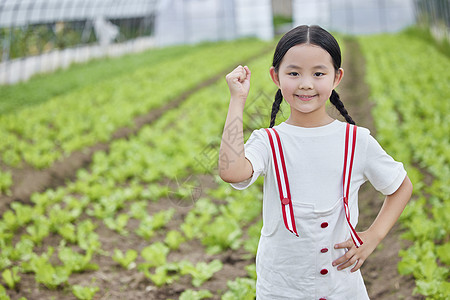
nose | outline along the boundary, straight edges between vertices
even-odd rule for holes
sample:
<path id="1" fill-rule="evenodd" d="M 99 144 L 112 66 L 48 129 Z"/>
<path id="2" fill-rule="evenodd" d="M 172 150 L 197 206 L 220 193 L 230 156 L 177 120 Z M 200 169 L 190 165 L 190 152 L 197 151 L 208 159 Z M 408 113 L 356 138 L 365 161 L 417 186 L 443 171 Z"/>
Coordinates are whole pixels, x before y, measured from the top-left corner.
<path id="1" fill-rule="evenodd" d="M 299 79 L 299 89 L 306 90 L 311 89 L 313 88 L 312 79 L 306 76 Z"/>

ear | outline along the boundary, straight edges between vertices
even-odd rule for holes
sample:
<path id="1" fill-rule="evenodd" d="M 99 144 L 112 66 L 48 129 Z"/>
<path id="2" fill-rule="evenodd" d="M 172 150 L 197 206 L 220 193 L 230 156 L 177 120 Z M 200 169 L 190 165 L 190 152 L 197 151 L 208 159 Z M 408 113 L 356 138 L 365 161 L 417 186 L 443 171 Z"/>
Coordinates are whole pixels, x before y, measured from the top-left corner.
<path id="1" fill-rule="evenodd" d="M 270 74 L 273 81 L 276 85 L 279 89 L 280 88 L 279 77 L 276 71 L 275 72 L 275 68 L 272 66 L 270 69 Z"/>
<path id="2" fill-rule="evenodd" d="M 334 89 L 338 86 L 342 79 L 344 75 L 344 70 L 343 68 L 339 68 L 337 72 L 336 71 L 335 79 L 333 85 L 333 89 Z"/>

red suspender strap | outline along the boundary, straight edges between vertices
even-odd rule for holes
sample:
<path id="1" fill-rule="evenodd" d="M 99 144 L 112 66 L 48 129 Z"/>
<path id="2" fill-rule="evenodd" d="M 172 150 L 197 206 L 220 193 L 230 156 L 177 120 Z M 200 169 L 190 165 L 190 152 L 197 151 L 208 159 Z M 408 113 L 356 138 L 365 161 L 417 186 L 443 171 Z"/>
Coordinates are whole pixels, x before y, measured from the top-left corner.
<path id="1" fill-rule="evenodd" d="M 298 237 L 299 236 L 297 232 L 295 222 L 291 197 L 287 173 L 281 141 L 277 131 L 273 128 L 265 128 L 268 135 L 272 151 L 272 159 L 274 166 L 275 176 L 277 181 L 283 217 L 284 223 L 286 228 L 291 232 Z"/>
<path id="2" fill-rule="evenodd" d="M 354 243 L 357 248 L 363 244 L 363 242 L 358 235 L 355 230 L 350 221 L 350 211 L 348 205 L 348 200 L 350 188 L 351 176 L 353 164 L 354 155 L 356 144 L 356 138 L 357 126 L 349 124 L 348 123 L 346 128 L 345 145 L 344 157 L 343 176 L 343 198 L 345 213 L 351 236 Z M 351 137 L 351 147 L 349 147 L 349 141 Z M 352 131 L 352 135 L 350 135 L 350 131 Z M 348 160 L 350 156 L 350 161 Z"/>

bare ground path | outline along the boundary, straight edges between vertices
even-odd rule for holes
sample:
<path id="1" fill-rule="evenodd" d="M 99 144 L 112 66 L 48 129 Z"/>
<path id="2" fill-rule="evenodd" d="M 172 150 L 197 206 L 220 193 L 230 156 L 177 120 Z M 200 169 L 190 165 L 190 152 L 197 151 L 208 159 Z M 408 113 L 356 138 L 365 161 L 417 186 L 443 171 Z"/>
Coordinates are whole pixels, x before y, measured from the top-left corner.
<path id="1" fill-rule="evenodd" d="M 396 299 L 425 299 L 420 296 L 412 296 L 412 292 L 415 286 L 414 280 L 412 276 L 403 276 L 397 273 L 397 265 L 400 260 L 398 254 L 399 250 L 406 248 L 407 243 L 399 238 L 402 232 L 398 222 L 384 240 L 364 264 L 362 268 L 362 273 L 371 299 L 393 300 Z M 369 89 L 364 80 L 365 74 L 365 62 L 359 46 L 357 40 L 348 37 L 345 41 L 345 56 L 343 60 L 345 73 L 344 79 L 339 88 L 340 95 L 349 113 L 355 121 L 357 125 L 365 127 L 371 130 L 371 134 L 376 137 L 376 132 L 372 116 L 370 111 L 374 104 L 369 101 Z M 360 211 L 359 222 L 357 230 L 362 231 L 369 227 L 380 209 L 384 199 L 383 195 L 376 191 L 369 183 L 365 183 L 362 187 L 359 193 L 359 205 Z"/>

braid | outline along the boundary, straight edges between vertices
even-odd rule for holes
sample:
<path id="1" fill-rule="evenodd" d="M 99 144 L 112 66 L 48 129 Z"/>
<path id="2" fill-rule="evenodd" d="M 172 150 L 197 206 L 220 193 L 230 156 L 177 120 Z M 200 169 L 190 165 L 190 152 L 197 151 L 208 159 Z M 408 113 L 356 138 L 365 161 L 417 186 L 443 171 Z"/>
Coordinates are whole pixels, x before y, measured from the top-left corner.
<path id="1" fill-rule="evenodd" d="M 269 128 L 272 128 L 275 124 L 276 114 L 278 113 L 280 106 L 281 103 L 283 99 L 283 97 L 280 89 L 278 89 L 278 91 L 276 93 L 274 103 L 273 101 L 271 116 L 270 124 Z"/>
<path id="2" fill-rule="evenodd" d="M 338 94 L 334 89 L 330 97 L 330 102 L 337 108 L 340 113 L 345 119 L 348 123 L 355 125 L 355 123 L 348 113 L 348 112 L 344 106 L 344 105 L 340 99 L 339 95 Z"/>

